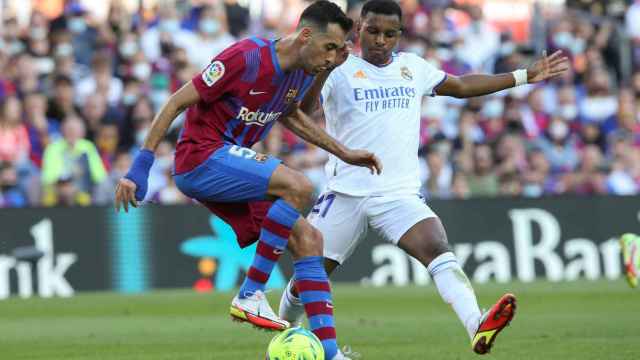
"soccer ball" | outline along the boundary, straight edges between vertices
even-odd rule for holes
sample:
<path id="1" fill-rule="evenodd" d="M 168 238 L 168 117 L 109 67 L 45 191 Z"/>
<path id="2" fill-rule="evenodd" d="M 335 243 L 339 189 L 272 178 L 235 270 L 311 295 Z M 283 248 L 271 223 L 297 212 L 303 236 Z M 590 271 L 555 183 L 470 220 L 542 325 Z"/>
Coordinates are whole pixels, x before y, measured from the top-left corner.
<path id="1" fill-rule="evenodd" d="M 320 341 L 312 332 L 301 327 L 295 327 L 286 330 L 275 336 L 271 341 L 268 347 L 266 360 L 324 360 L 324 350 Z"/>

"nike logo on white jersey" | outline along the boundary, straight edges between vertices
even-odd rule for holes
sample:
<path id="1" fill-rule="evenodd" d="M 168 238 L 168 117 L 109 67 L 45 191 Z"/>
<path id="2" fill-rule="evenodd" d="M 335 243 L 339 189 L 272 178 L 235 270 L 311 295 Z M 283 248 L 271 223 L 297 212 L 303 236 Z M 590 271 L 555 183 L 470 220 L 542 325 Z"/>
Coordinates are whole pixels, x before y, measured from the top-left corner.
<path id="1" fill-rule="evenodd" d="M 249 95 L 255 95 L 264 94 L 267 92 L 265 91 L 254 91 L 252 88 L 249 92 Z"/>

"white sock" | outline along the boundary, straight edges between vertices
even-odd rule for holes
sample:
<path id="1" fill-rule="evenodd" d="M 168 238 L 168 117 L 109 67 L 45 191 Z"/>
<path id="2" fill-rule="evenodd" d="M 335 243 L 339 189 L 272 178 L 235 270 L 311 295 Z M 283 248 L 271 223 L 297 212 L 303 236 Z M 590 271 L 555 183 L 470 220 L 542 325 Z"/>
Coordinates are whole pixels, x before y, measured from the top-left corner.
<path id="1" fill-rule="evenodd" d="M 289 322 L 294 326 L 298 326 L 301 325 L 305 312 L 304 307 L 300 299 L 296 297 L 291 294 L 291 290 L 293 287 L 293 279 L 291 279 L 287 285 L 282 295 L 279 308 L 279 316 L 280 318 Z"/>
<path id="2" fill-rule="evenodd" d="M 451 252 L 447 252 L 438 256 L 429 264 L 427 268 L 436 285 L 439 293 L 444 301 L 452 306 L 458 317 L 465 327 L 471 339 L 477 330 L 481 314 L 474 291 L 467 277 L 459 265 L 455 255 Z"/>

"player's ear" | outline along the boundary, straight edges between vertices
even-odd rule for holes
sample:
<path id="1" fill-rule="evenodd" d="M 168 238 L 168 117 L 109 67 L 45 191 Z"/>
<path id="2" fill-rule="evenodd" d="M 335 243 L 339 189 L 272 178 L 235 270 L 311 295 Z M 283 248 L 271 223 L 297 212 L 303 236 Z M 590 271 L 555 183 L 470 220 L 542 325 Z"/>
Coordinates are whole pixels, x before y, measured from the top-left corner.
<path id="1" fill-rule="evenodd" d="M 313 33 L 313 29 L 310 27 L 303 27 L 300 31 L 298 35 L 298 39 L 301 43 L 306 44 L 311 40 Z"/>

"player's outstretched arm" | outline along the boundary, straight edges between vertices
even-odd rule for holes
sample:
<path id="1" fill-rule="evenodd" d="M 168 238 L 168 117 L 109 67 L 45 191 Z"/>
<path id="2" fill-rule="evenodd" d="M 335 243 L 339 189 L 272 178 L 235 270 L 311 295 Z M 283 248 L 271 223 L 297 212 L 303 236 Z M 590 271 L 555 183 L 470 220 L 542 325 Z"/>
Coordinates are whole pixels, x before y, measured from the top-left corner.
<path id="1" fill-rule="evenodd" d="M 169 127 L 176 117 L 188 107 L 199 101 L 200 97 L 192 82 L 189 82 L 172 95 L 155 116 L 148 134 L 128 173 L 124 177 L 120 179 L 116 187 L 115 196 L 115 207 L 118 212 L 122 206 L 127 213 L 129 204 L 135 207 L 139 206 L 137 202 L 143 200 L 146 194 L 149 172 L 154 160 L 154 152 L 158 145 L 165 135 Z"/>
<path id="2" fill-rule="evenodd" d="M 548 57 L 545 51 L 542 57 L 527 68 L 508 73 L 494 75 L 480 74 L 471 74 L 458 77 L 449 75 L 445 81 L 439 86 L 435 90 L 438 95 L 449 96 L 460 98 L 465 98 L 485 95 L 527 83 L 534 83 L 546 80 L 559 75 L 569 69 L 569 65 L 568 58 L 563 55 L 561 51 L 557 51 Z"/>
<path id="3" fill-rule="evenodd" d="M 382 171 L 382 164 L 376 155 L 365 150 L 353 150 L 347 148 L 328 134 L 303 112 L 296 106 L 290 114 L 282 118 L 280 122 L 300 137 L 306 141 L 312 143 L 325 150 L 335 155 L 343 161 L 352 165 L 360 166 L 369 168 L 372 173 L 380 174 Z"/>

